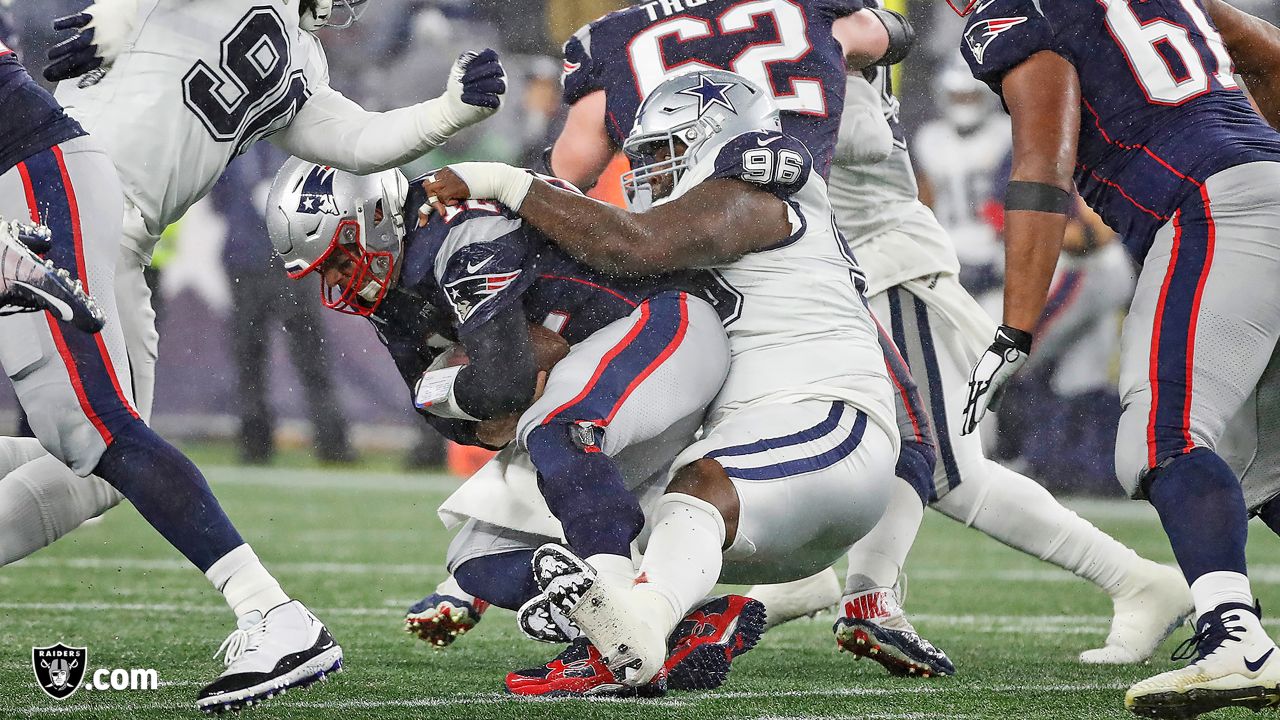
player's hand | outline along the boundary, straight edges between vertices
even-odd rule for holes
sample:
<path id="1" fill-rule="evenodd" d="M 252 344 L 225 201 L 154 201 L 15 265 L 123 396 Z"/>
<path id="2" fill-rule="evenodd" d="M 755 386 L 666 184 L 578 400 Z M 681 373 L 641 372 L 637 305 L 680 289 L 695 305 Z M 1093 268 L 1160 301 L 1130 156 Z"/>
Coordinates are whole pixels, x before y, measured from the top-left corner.
<path id="1" fill-rule="evenodd" d="M 453 132 L 477 123 L 493 115 L 499 108 L 506 89 L 505 72 L 496 51 L 487 48 L 481 52 L 468 51 L 460 56 L 451 68 L 444 97 L 446 104 L 445 118 Z"/>
<path id="2" fill-rule="evenodd" d="M 1003 325 L 998 328 L 994 341 L 978 361 L 971 373 L 967 403 L 964 410 L 964 426 L 961 434 L 970 434 L 976 429 L 988 410 L 993 410 L 997 408 L 1006 385 L 1011 377 L 1026 360 L 1030 352 L 1032 337 L 1030 333 Z"/>
<path id="3" fill-rule="evenodd" d="M 133 31 L 138 12 L 136 0 L 99 0 L 81 12 L 55 20 L 53 26 L 56 31 L 71 31 L 72 35 L 53 46 L 48 53 L 49 64 L 43 69 L 44 77 L 53 83 L 77 77 L 94 70 L 110 67 L 124 48 Z"/>
<path id="4" fill-rule="evenodd" d="M 455 206 L 464 201 L 471 198 L 471 191 L 466 182 L 451 167 L 445 167 L 436 171 L 423 182 L 423 186 L 428 198 L 428 202 L 437 212 L 444 214 L 447 207 Z M 420 225 L 425 224 L 426 218 L 420 218 Z"/>
<path id="5" fill-rule="evenodd" d="M 534 180 L 534 175 L 525 170 L 497 162 L 463 162 L 439 169 L 423 183 L 429 203 L 437 212 L 444 214 L 447 208 L 471 198 L 499 201 L 511 209 L 518 211 Z"/>

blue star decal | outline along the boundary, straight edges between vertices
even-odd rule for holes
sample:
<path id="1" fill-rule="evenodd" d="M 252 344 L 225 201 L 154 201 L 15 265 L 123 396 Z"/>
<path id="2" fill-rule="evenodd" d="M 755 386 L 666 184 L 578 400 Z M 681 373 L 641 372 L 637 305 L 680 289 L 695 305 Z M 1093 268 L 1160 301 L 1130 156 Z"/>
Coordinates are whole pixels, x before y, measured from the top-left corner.
<path id="1" fill-rule="evenodd" d="M 714 106 L 719 105 L 733 112 L 737 112 L 732 103 L 726 96 L 726 92 L 738 84 L 731 82 L 718 83 L 704 75 L 699 75 L 700 85 L 681 90 L 676 94 L 684 94 L 698 98 L 700 104 L 699 109 L 699 116 Z"/>

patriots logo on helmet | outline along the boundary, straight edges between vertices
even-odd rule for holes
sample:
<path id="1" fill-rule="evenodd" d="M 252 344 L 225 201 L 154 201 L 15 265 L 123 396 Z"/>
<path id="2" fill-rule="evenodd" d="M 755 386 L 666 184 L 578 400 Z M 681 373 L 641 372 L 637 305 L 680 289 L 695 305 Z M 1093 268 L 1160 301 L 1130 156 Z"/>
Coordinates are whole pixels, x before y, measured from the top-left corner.
<path id="1" fill-rule="evenodd" d="M 460 324 L 465 323 L 475 312 L 481 306 L 513 283 L 520 274 L 520 270 L 510 272 L 487 275 L 475 275 L 464 277 L 444 285 L 444 292 L 457 317 Z"/>
<path id="2" fill-rule="evenodd" d="M 738 83 L 730 82 L 718 83 L 705 75 L 699 74 L 700 85 L 679 90 L 677 94 L 688 95 L 699 99 L 699 115 L 703 114 L 712 107 L 719 105 L 727 109 L 731 112 L 736 112 L 731 100 L 725 95 L 727 91 L 738 85 Z"/>
<path id="3" fill-rule="evenodd" d="M 333 193 L 333 186 L 336 170 L 330 167 L 318 165 L 312 169 L 303 182 L 299 198 L 297 212 L 311 214 L 326 214 L 336 216 L 340 214 Z"/>
<path id="4" fill-rule="evenodd" d="M 965 33 L 964 38 L 978 63 L 983 65 L 985 52 L 992 42 L 1003 33 L 1027 21 L 1028 17 L 1021 17 L 999 18 L 984 20 L 974 23 Z"/>

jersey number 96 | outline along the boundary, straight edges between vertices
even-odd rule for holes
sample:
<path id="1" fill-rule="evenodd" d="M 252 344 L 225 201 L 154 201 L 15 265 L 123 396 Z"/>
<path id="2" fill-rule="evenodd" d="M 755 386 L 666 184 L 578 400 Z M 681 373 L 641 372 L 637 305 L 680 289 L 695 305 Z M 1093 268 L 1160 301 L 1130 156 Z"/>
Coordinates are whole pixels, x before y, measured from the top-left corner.
<path id="1" fill-rule="evenodd" d="M 742 180 L 764 185 L 775 183 L 783 185 L 793 185 L 800 179 L 804 166 L 804 161 L 800 154 L 792 150 L 786 149 L 755 148 L 745 151 L 742 158 L 743 166 Z"/>

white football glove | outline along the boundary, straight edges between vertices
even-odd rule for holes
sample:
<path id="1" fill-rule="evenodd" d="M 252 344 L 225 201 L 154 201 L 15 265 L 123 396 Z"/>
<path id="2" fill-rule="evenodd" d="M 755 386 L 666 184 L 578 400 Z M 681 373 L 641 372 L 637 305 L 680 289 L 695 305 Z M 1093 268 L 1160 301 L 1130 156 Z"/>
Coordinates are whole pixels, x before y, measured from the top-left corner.
<path id="1" fill-rule="evenodd" d="M 123 50 L 133 32 L 138 14 L 137 0 L 99 0 L 80 13 L 60 18 L 54 21 L 53 28 L 58 31 L 73 31 L 73 35 L 52 47 L 48 53 L 49 64 L 44 69 L 44 77 L 53 83 L 81 76 L 90 71 L 109 68 Z"/>
<path id="2" fill-rule="evenodd" d="M 1030 333 L 1001 324 L 992 343 L 972 369 L 969 385 L 968 399 L 964 411 L 965 418 L 962 434 L 969 434 L 975 431 L 987 412 L 997 408 L 1007 383 L 1029 356 L 1032 340 Z"/>

